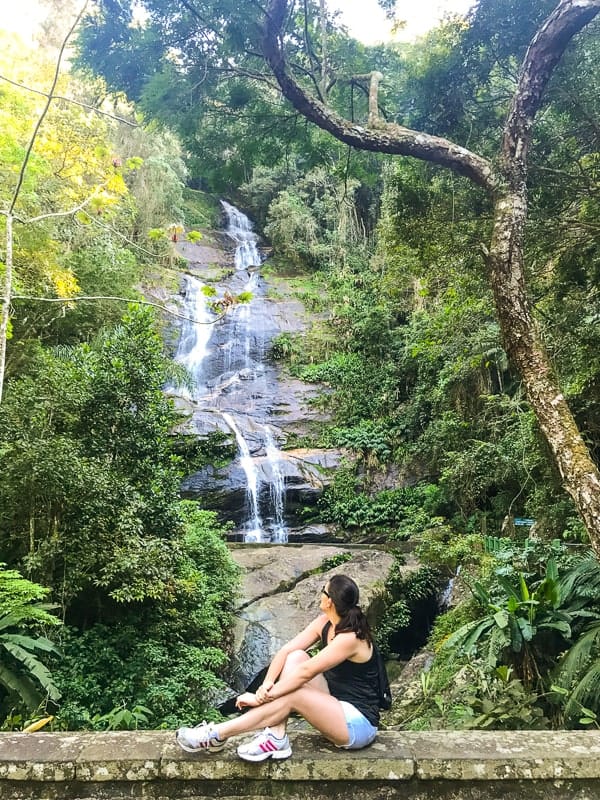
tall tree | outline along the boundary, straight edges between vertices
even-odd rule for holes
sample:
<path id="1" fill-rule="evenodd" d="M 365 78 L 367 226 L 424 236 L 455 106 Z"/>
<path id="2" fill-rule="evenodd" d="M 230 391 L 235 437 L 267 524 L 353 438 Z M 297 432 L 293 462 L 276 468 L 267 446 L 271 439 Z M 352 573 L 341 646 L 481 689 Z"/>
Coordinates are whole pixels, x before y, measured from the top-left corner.
<path id="1" fill-rule="evenodd" d="M 11 305 L 16 279 L 16 226 L 38 226 L 38 243 L 44 240 L 44 248 L 29 247 L 29 251 L 39 249 L 36 259 L 24 257 L 29 272 L 33 271 L 35 259 L 43 263 L 52 260 L 53 246 L 49 244 L 50 236 L 44 228 L 85 209 L 99 215 L 108 206 L 116 203 L 117 197 L 126 193 L 127 188 L 120 173 L 114 167 L 106 142 L 89 117 L 82 119 L 82 104 L 75 100 L 68 100 L 60 94 L 62 64 L 69 39 L 84 14 L 87 3 L 82 8 L 63 41 L 54 64 L 48 92 L 33 90 L 35 94 L 44 98 L 39 109 L 32 102 L 28 112 L 36 119 L 25 145 L 21 122 L 17 124 L 17 137 L 10 131 L 0 143 L 11 164 L 10 179 L 6 181 L 8 196 L 0 190 L 0 230 L 4 235 L 4 246 L 0 246 L 2 282 L 0 312 L 0 402 L 2 398 L 5 375 L 7 342 L 10 332 Z M 77 290 L 77 283 L 73 275 L 64 269 L 60 275 L 54 264 L 52 282 L 58 297 L 69 297 Z M 67 103 L 55 118 L 52 113 L 57 103 Z M 56 210 L 56 199 L 68 210 Z M 8 105 L 17 103 L 9 97 Z"/>
<path id="2" fill-rule="evenodd" d="M 344 118 L 307 92 L 290 69 L 284 44 L 292 3 L 288 0 L 270 0 L 267 8 L 262 51 L 285 96 L 304 116 L 342 141 L 356 148 L 413 157 L 439 164 L 467 177 L 485 191 L 493 202 L 494 222 L 491 242 L 485 252 L 505 349 L 522 378 L 529 400 L 553 455 L 566 490 L 572 498 L 589 534 L 593 549 L 600 557 L 600 472 L 589 454 L 542 343 L 526 289 L 523 246 L 527 207 L 527 159 L 533 124 L 549 80 L 569 43 L 600 11 L 600 0 L 562 0 L 534 35 L 521 66 L 516 88 L 505 124 L 497 161 L 493 162 L 449 140 L 376 119 L 372 113 L 364 126 Z"/>
<path id="3" fill-rule="evenodd" d="M 339 66 L 339 37 L 333 32 L 328 40 L 322 4 L 312 1 L 268 0 L 262 20 L 257 5 L 241 18 L 239 5 L 222 0 L 143 0 L 151 23 L 139 31 L 130 25 L 131 4 L 126 0 L 114 4 L 118 13 L 112 13 L 106 0 L 106 15 L 90 24 L 87 35 L 89 60 L 123 82 L 123 74 L 140 97 L 142 93 L 140 70 L 128 78 L 129 53 L 132 46 L 138 47 L 156 76 L 167 60 L 176 92 L 187 87 L 197 96 L 214 67 L 266 82 L 265 61 L 286 98 L 301 115 L 347 145 L 360 150 L 413 157 L 445 167 L 469 179 L 486 194 L 493 209 L 494 223 L 490 242 L 484 251 L 505 349 L 519 373 L 541 429 L 549 445 L 566 491 L 570 494 L 587 529 L 595 552 L 600 555 L 600 472 L 587 449 L 544 346 L 529 300 L 525 278 L 524 234 L 527 215 L 527 170 L 533 126 L 549 81 L 571 39 L 599 14 L 600 0 L 562 0 L 543 22 L 550 0 L 522 4 L 509 0 L 501 7 L 506 18 L 497 24 L 519 29 L 512 52 L 502 32 L 496 39 L 502 53 L 525 53 L 496 155 L 492 158 L 486 141 L 485 156 L 449 139 L 387 121 L 378 111 L 378 72 L 365 67 L 363 58 L 359 75 L 341 76 L 333 71 Z M 474 45 L 468 66 L 483 74 L 491 65 L 477 61 L 478 48 Z M 347 86 L 364 92 L 362 104 L 348 99 Z M 498 20 L 493 3 L 479 2 L 482 11 Z M 127 49 L 127 61 L 115 59 L 115 49 Z M 161 60 L 148 61 L 162 40 Z M 173 47 L 181 54 L 180 66 L 173 65 Z M 443 118 L 438 129 L 453 127 Z M 190 25 L 186 38 L 191 44 L 184 43 L 183 28 Z M 350 105 L 349 119 L 339 110 Z M 106 47 L 107 38 L 116 42 L 112 50 Z M 206 96 L 198 98 L 197 107 L 207 102 Z M 379 0 L 382 7 L 391 8 L 388 0 Z M 534 33 L 526 50 L 526 34 Z M 471 37 L 476 39 L 482 32 L 474 30 Z M 357 121 L 362 112 L 366 121 Z"/>

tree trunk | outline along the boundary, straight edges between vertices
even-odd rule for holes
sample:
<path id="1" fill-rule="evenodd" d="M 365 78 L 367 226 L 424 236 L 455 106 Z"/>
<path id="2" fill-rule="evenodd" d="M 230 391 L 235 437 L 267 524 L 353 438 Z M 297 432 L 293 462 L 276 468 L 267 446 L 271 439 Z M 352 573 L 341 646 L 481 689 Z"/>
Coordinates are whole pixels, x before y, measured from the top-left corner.
<path id="1" fill-rule="evenodd" d="M 11 212 L 6 215 L 6 243 L 5 270 L 0 317 L 0 403 L 2 400 L 5 371 L 7 339 L 8 337 L 8 327 L 10 315 L 10 307 L 12 288 L 13 256 L 13 218 Z"/>
<path id="2" fill-rule="evenodd" d="M 505 350 L 522 379 L 528 399 L 556 462 L 565 489 L 572 498 L 588 532 L 594 553 L 600 558 L 600 474 L 585 445 L 572 414 L 562 393 L 556 376 L 541 342 L 536 323 L 527 298 L 523 270 L 522 244 L 515 229 L 521 229 L 527 210 L 524 195 L 518 193 L 504 195 L 496 201 L 494 229 L 488 262 L 489 262 L 492 287 Z"/>
<path id="3" fill-rule="evenodd" d="M 342 141 L 359 149 L 414 157 L 448 167 L 485 189 L 494 201 L 494 229 L 488 257 L 492 286 L 505 349 L 521 377 L 530 403 L 553 455 L 565 488 L 572 498 L 588 532 L 593 550 L 600 558 L 600 473 L 584 443 L 541 341 L 526 293 L 523 262 L 523 242 L 527 208 L 527 155 L 533 122 L 549 79 L 573 36 L 600 12 L 600 0 L 562 0 L 533 38 L 522 65 L 517 88 L 504 130 L 498 171 L 487 160 L 448 140 L 387 123 L 381 123 L 374 129 L 367 129 L 344 119 L 308 95 L 289 73 L 283 48 L 283 26 L 289 0 L 269 0 L 263 52 L 286 98 L 307 118 Z"/>

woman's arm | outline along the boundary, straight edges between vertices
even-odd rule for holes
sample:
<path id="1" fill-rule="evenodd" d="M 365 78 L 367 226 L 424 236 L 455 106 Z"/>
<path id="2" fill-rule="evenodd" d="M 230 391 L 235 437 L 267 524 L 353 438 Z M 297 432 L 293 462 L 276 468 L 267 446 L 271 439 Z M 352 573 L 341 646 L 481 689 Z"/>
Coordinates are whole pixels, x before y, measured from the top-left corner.
<path id="1" fill-rule="evenodd" d="M 299 665 L 291 674 L 273 685 L 266 691 L 266 701 L 273 700 L 299 688 L 316 676 L 332 668 L 343 661 L 350 658 L 356 654 L 358 647 L 358 641 L 353 631 L 337 635 L 326 647 L 313 657 Z"/>
<path id="2" fill-rule="evenodd" d="M 298 650 L 307 650 L 320 639 L 322 630 L 327 621 L 326 615 L 320 615 L 295 637 L 280 648 L 272 659 L 264 679 L 256 693 L 245 692 L 237 698 L 235 705 L 239 708 L 259 705 L 270 700 L 269 691 L 274 685 L 282 670 L 288 655 L 292 652 Z"/>
<path id="3" fill-rule="evenodd" d="M 270 688 L 278 678 L 282 670 L 288 655 L 292 652 L 298 650 L 302 650 L 306 651 L 320 639 L 321 631 L 327 620 L 326 615 L 320 615 L 317 619 L 313 620 L 307 627 L 296 636 L 281 647 L 274 656 L 269 666 L 262 685 Z"/>

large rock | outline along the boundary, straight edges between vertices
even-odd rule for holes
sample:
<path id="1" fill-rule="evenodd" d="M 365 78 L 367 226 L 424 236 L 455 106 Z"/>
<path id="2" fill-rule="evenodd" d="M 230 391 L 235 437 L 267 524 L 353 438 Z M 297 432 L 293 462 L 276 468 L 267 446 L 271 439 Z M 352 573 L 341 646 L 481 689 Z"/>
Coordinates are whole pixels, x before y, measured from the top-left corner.
<path id="1" fill-rule="evenodd" d="M 277 650 L 319 614 L 320 589 L 336 573 L 346 573 L 358 583 L 361 593 L 360 604 L 374 626 L 383 611 L 384 583 L 394 562 L 392 554 L 377 549 L 319 545 L 255 547 L 247 545 L 232 550 L 233 557 L 242 568 L 243 580 L 238 616 L 235 630 L 233 687 L 238 691 L 246 687 L 261 669 L 268 664 Z M 345 553 L 351 555 L 351 559 L 333 568 L 330 560 Z M 404 570 L 411 571 L 418 567 L 414 559 L 408 559 Z"/>
<path id="2" fill-rule="evenodd" d="M 274 470 L 277 469 L 284 488 L 284 504 L 288 523 L 299 524 L 298 513 L 301 509 L 315 505 L 323 490 L 331 482 L 335 470 L 346 457 L 340 450 L 309 449 L 305 448 L 279 452 L 276 463 L 265 454 L 253 455 L 252 460 L 256 472 L 259 491 L 259 506 L 266 509 L 270 503 L 270 487 L 275 479 Z M 210 465 L 186 478 L 181 485 L 182 496 L 187 499 L 198 499 L 204 508 L 218 511 L 223 519 L 233 520 L 237 524 L 241 524 L 247 511 L 247 475 L 237 457 L 234 461 L 219 469 Z M 247 436 L 245 441 L 252 441 Z"/>

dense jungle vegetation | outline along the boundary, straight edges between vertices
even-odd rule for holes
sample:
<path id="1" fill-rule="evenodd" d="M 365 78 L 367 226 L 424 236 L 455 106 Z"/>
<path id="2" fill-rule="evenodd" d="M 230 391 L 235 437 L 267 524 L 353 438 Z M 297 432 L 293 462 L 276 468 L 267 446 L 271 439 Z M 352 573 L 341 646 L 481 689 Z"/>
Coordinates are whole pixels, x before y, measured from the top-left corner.
<path id="1" fill-rule="evenodd" d="M 216 517 L 178 499 L 178 480 L 199 456 L 172 434 L 178 418 L 162 388 L 172 374 L 155 308 L 112 299 L 77 301 L 80 296 L 159 299 L 176 285 L 178 264 L 169 247 L 169 226 L 206 229 L 216 224 L 215 198 L 226 196 L 250 213 L 273 250 L 263 274 L 287 281 L 315 319 L 303 337 L 284 334 L 273 342 L 271 357 L 297 376 L 324 385 L 320 402 L 332 419 L 315 432 L 310 444 L 345 447 L 353 454 L 321 501 L 320 519 L 335 523 L 356 541 L 412 542 L 425 566 L 412 580 L 388 580 L 388 611 L 378 634 L 387 651 L 398 652 L 417 605 L 451 578 L 460 590 L 451 610 L 436 619 L 428 643 L 433 659 L 418 688 L 392 710 L 389 721 L 406 726 L 530 728 L 595 725 L 600 711 L 600 571 L 592 547 L 596 528 L 580 514 L 526 390 L 527 380 L 507 352 L 485 250 L 495 224 L 493 200 L 475 183 L 440 164 L 349 145 L 312 123 L 282 95 L 262 56 L 259 6 L 213 0 L 145 0 L 146 20 L 133 23 L 130 2 L 105 2 L 81 23 L 75 67 L 61 76 L 53 101 L 29 153 L 31 122 L 45 102 L 20 86 L 50 86 L 60 37 L 47 29 L 48 48 L 31 54 L 5 37 L 0 62 L 0 92 L 3 220 L 16 214 L 5 387 L 0 408 L 0 650 L 0 714 L 5 728 L 20 727 L 35 714 L 53 713 L 56 727 L 160 727 L 207 714 L 206 702 L 226 674 L 230 621 L 236 578 Z M 532 130 L 524 252 L 527 291 L 536 326 L 593 464 L 600 454 L 600 40 L 596 19 L 574 37 L 552 76 Z M 364 131 L 369 111 L 369 75 L 381 71 L 376 113 L 386 122 L 452 140 L 494 163 L 527 45 L 555 5 L 547 0 L 479 0 L 467 19 L 450 18 L 415 44 L 366 47 L 323 18 L 319 3 L 308 0 L 288 16 L 287 57 L 320 100 Z"/>

